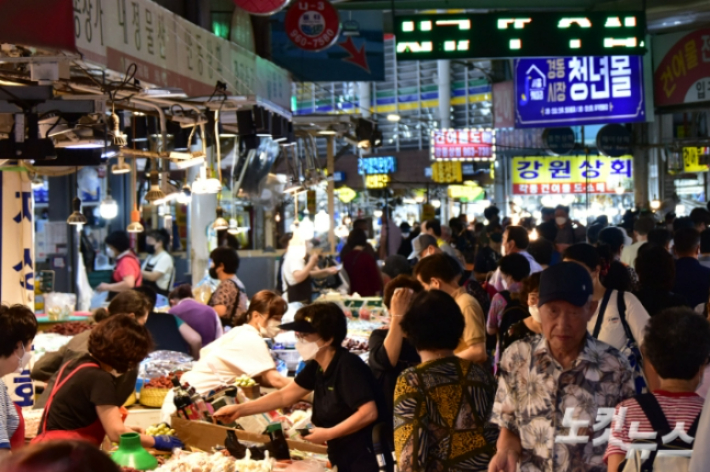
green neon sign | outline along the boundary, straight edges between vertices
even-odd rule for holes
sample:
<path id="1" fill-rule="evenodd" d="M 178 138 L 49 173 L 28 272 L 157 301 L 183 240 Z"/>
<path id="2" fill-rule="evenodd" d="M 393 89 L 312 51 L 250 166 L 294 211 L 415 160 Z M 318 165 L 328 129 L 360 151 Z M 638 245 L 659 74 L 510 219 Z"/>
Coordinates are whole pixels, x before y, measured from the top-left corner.
<path id="1" fill-rule="evenodd" d="M 395 26 L 397 59 L 405 60 L 525 57 L 546 57 L 632 55 L 643 55 L 646 51 L 644 41 L 646 20 L 643 12 L 635 11 L 613 12 L 577 12 L 547 12 L 479 14 L 442 14 L 397 16 Z"/>

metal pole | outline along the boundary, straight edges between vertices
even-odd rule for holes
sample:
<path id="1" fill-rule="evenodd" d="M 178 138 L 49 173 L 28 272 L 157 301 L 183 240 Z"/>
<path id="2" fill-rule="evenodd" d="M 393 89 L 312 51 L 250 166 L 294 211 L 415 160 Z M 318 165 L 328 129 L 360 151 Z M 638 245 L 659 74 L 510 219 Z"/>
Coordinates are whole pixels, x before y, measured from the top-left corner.
<path id="1" fill-rule="evenodd" d="M 450 60 L 437 60 L 438 81 L 439 93 L 438 92 L 440 123 L 440 128 L 447 129 L 451 127 L 451 77 Z"/>
<path id="2" fill-rule="evenodd" d="M 328 239 L 331 252 L 335 253 L 336 246 L 335 237 L 335 205 L 334 200 L 335 184 L 334 180 L 335 166 L 335 140 L 334 136 L 327 136 L 327 159 L 328 181 L 327 191 L 328 205 L 328 211 L 330 220 L 330 224 L 328 234 Z"/>

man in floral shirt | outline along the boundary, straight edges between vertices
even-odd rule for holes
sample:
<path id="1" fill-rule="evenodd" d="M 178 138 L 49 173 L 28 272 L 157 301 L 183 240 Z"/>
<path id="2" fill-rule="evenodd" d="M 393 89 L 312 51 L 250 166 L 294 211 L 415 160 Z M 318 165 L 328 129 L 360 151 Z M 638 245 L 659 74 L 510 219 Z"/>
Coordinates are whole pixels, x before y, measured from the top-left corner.
<path id="1" fill-rule="evenodd" d="M 625 357 L 612 347 L 596 340 L 587 334 L 586 326 L 594 311 L 591 306 L 592 282 L 588 272 L 579 264 L 564 261 L 542 272 L 539 296 L 539 304 L 543 334 L 513 343 L 502 356 L 499 383 L 491 421 L 501 427 L 496 455 L 490 463 L 489 472 L 515 472 L 518 462 L 522 472 L 606 472 L 603 456 L 608 443 L 603 437 L 612 424 L 605 424 L 605 415 L 597 410 L 612 407 L 635 394 L 631 369 Z M 588 436 L 582 439 L 564 440 L 575 436 Z"/>

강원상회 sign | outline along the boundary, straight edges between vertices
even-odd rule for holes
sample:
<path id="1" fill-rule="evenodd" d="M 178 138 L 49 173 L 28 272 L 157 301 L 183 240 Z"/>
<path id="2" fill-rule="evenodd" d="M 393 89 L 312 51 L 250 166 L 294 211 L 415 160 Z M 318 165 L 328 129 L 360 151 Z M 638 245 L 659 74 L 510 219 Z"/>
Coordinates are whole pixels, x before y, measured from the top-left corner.
<path id="1" fill-rule="evenodd" d="M 612 158 L 597 156 L 590 156 L 587 161 L 586 156 L 561 157 L 519 157 L 513 158 L 512 174 L 513 194 L 518 195 L 579 194 L 599 194 L 614 193 L 619 183 L 632 178 L 633 169 L 631 156 Z"/>

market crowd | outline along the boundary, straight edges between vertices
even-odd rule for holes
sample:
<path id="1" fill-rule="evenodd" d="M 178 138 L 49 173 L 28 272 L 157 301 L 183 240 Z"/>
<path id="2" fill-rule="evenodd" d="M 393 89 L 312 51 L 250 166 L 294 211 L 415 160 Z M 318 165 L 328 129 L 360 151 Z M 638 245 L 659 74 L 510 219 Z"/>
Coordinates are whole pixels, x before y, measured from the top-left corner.
<path id="1" fill-rule="evenodd" d="M 654 463 L 654 470 L 710 471 L 710 406 L 703 410 L 710 383 L 710 213 L 700 207 L 681 219 L 670 213 L 660 222 L 652 212 L 628 212 L 617 227 L 602 216 L 586 226 L 570 219 L 568 208 L 542 209 L 542 222 L 502 220 L 496 207 L 485 210 L 486 223 L 469 224 L 465 216 L 443 223 L 431 219 L 416 226 L 396 225 L 385 210 L 382 237 L 375 248 L 367 239 L 367 222 L 358 222 L 338 252 L 343 269 L 325 264 L 316 247 L 294 235 L 281 262 L 279 288 L 248 296 L 237 274 L 240 261 L 234 248 L 220 247 L 211 254 L 210 276 L 219 284 L 206 305 L 196 301 L 191 286 L 179 286 L 170 292 L 172 264 L 162 255 L 169 242 L 161 233 L 151 233 L 152 261 L 141 267 L 121 233 L 107 239 L 118 261 L 114 282 L 101 288 L 111 293 L 108 308 L 95 314 L 97 326 L 73 338 L 61 351 L 46 354 L 34 367 L 31 376 L 48 384 L 37 405 L 45 409 L 35 447 L 60 438 L 100 445 L 106 436 L 113 441 L 127 431 L 120 408 L 134 389 L 138 365 L 156 345 L 193 354 L 195 366 L 182 377 L 201 395 L 244 374 L 277 390 L 254 401 L 225 407 L 214 414 L 224 423 L 291 405 L 313 393 L 313 426 L 302 438 L 327 447 L 330 462 L 344 472 L 392 470 L 395 462 L 399 471 L 560 471 L 619 472 Z M 348 319 L 338 304 L 313 301 L 315 282 L 320 287 L 346 280 L 349 292 L 367 296 L 381 295 L 391 320 L 389 326 L 371 333 L 367 363 L 343 347 Z M 22 306 L 0 308 L 0 375 L 22 368 L 38 328 L 34 314 Z M 299 355 L 307 363 L 293 380 L 280 374 L 264 340 L 284 331 L 295 331 Z M 0 385 L 0 454 L 6 456 L 19 445 L 21 419 L 4 385 Z M 182 444 L 175 437 L 140 435 L 143 446 L 169 450 Z M 672 457 L 634 452 L 648 446 L 687 453 Z M 154 313 L 157 293 L 168 297 L 170 313 Z M 283 322 L 289 303 L 302 303 L 292 322 Z M 176 411 L 170 394 L 162 407 L 166 420 Z M 26 451 L 5 464 L 29 461 Z"/>

